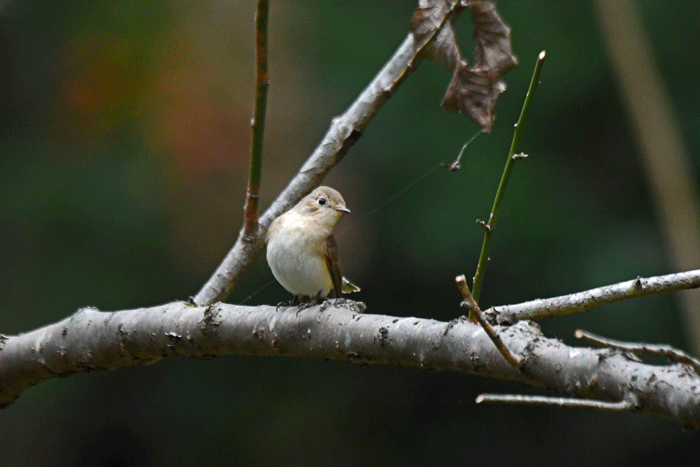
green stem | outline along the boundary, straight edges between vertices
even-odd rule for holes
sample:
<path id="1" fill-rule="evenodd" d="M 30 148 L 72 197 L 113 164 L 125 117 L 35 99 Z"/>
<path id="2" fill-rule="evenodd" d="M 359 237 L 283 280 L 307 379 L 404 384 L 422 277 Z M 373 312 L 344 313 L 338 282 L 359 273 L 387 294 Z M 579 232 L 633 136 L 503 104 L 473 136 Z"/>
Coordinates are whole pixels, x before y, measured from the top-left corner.
<path id="1" fill-rule="evenodd" d="M 472 295 L 478 304 L 482 284 L 490 250 L 490 246 L 494 228 L 511 171 L 516 160 L 524 156 L 517 155 L 519 150 L 521 135 L 527 114 L 535 91 L 539 83 L 539 77 L 545 57 L 545 53 L 543 50 L 538 57 L 529 87 L 520 115 L 519 119 L 515 127 L 511 146 L 503 173 L 499 184 L 490 217 L 487 223 L 481 223 L 484 228 L 485 232 L 484 240 L 476 272 L 473 280 Z M 470 319 L 476 319 L 470 311 Z"/>
<path id="2" fill-rule="evenodd" d="M 258 205 L 260 190 L 263 146 L 268 85 L 269 83 L 267 57 L 267 35 L 269 4 L 269 0 L 258 0 L 257 4 L 255 28 L 256 32 L 256 89 L 254 115 L 251 122 L 252 132 L 250 168 L 244 219 L 244 230 L 247 235 L 251 236 L 257 233 L 258 227 Z"/>

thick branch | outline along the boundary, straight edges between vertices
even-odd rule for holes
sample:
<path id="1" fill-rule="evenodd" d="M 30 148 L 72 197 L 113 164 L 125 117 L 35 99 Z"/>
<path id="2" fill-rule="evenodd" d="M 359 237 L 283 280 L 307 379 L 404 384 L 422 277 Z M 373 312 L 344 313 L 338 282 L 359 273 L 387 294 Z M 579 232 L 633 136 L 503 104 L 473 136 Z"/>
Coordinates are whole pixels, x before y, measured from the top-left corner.
<path id="1" fill-rule="evenodd" d="M 536 320 L 548 317 L 586 311 L 594 307 L 626 299 L 667 292 L 700 287 L 700 269 L 686 272 L 647 278 L 639 278 L 632 280 L 568 295 L 546 299 L 539 299 L 514 305 L 496 306 L 484 312 L 487 318 L 500 324 L 507 324 L 526 319 Z"/>
<path id="2" fill-rule="evenodd" d="M 82 309 L 67 319 L 25 334 L 0 338 L 0 406 L 7 406 L 25 389 L 44 380 L 88 371 L 127 368 L 153 363 L 168 355 L 183 355 L 199 358 L 236 354 L 298 356 L 349 361 L 366 365 L 393 365 L 426 369 L 462 371 L 549 388 L 571 397 L 609 401 L 636 400 L 635 410 L 670 418 L 689 426 L 700 427 L 700 377 L 683 365 L 653 366 L 628 359 L 623 352 L 607 349 L 571 348 L 557 340 L 545 338 L 534 324 L 522 322 L 507 328 L 499 327 L 498 331 L 505 344 L 524 359 L 521 371 L 507 363 L 489 340 L 482 328 L 463 319 L 448 323 L 423 319 L 361 314 L 347 308 L 315 306 L 297 314 L 297 307 L 279 311 L 270 306 L 248 307 L 218 304 L 207 307 L 193 307 L 181 301 L 157 307 L 117 312 L 100 312 L 94 309 Z"/>
<path id="3" fill-rule="evenodd" d="M 264 235 L 272 220 L 287 210 L 319 184 L 332 167 L 340 161 L 348 150 L 360 137 L 362 132 L 384 104 L 388 101 L 395 89 L 418 64 L 412 62 L 417 51 L 413 34 L 409 34 L 391 58 L 341 117 L 334 118 L 328 131 L 319 145 L 284 190 L 260 218 L 257 235 L 246 235 L 242 229 L 237 241 L 212 276 L 193 299 L 195 304 L 206 305 L 225 299 L 248 267 L 264 247 Z"/>

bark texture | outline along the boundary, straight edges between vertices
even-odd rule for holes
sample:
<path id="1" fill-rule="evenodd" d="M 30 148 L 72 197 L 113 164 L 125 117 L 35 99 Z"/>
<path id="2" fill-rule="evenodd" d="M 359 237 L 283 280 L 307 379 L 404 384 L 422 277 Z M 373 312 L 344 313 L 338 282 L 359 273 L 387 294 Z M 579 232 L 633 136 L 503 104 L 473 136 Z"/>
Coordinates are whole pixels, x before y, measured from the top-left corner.
<path id="1" fill-rule="evenodd" d="M 362 313 L 364 304 L 342 300 L 332 301 L 298 312 L 298 308 L 276 309 L 270 306 L 246 307 L 218 303 L 207 307 L 196 307 L 182 301 L 155 307 L 113 312 L 102 312 L 92 308 L 82 309 L 64 320 L 22 335 L 2 337 L 0 348 L 0 406 L 8 406 L 28 387 L 48 379 L 97 370 L 112 370 L 150 364 L 170 355 L 206 358 L 235 354 L 309 357 L 347 361 L 364 365 L 392 365 L 424 369 L 461 371 L 549 388 L 558 393 L 579 398 L 609 401 L 628 401 L 635 410 L 673 419 L 687 426 L 700 427 L 700 376 L 683 364 L 655 366 L 642 363 L 637 358 L 618 350 L 570 347 L 557 340 L 544 337 L 536 324 L 523 320 L 510 327 L 495 326 L 505 344 L 524 361 L 520 371 L 506 362 L 480 327 L 461 318 L 448 322 Z"/>

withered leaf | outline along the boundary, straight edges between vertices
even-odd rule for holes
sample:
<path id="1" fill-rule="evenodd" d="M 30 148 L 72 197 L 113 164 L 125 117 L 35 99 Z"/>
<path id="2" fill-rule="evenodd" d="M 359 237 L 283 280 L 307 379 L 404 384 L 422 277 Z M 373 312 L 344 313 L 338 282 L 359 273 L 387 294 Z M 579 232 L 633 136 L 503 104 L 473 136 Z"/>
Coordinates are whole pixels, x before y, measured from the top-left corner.
<path id="1" fill-rule="evenodd" d="M 475 68 L 487 70 L 488 75 L 492 81 L 496 81 L 507 72 L 518 66 L 517 58 L 512 53 L 510 37 L 511 30 L 503 21 L 496 10 L 495 3 L 488 1 L 469 2 L 469 8 L 474 26 L 474 36 L 477 41 L 477 45 L 475 49 Z"/>
<path id="2" fill-rule="evenodd" d="M 445 0 L 437 0 L 431 1 L 419 0 L 419 6 L 414 13 L 410 23 L 409 30 L 414 36 L 417 44 L 415 48 L 419 48 L 433 33 L 436 28 L 438 28 L 442 21 L 442 19 L 449 10 L 450 6 Z"/>
<path id="3" fill-rule="evenodd" d="M 478 124 L 483 132 L 490 132 L 495 118 L 495 104 L 498 97 L 506 88 L 505 84 L 501 81 L 492 82 L 487 69 L 468 68 L 466 62 L 461 62 L 455 72 L 440 106 L 445 110 L 461 112 L 466 115 Z"/>
<path id="4" fill-rule="evenodd" d="M 422 56 L 437 61 L 454 74 L 441 104 L 444 110 L 460 112 L 468 116 L 478 124 L 483 132 L 490 132 L 495 118 L 495 104 L 499 95 L 507 88 L 500 79 L 503 75 L 517 66 L 518 62 L 512 52 L 510 38 L 510 29 L 500 17 L 493 2 L 489 1 L 456 2 L 449 0 L 419 0 L 419 6 L 412 19 L 410 29 L 416 40 L 416 50 L 420 50 L 426 42 L 432 40 L 422 52 Z M 454 34 L 453 23 L 463 7 L 469 8 L 474 28 L 474 36 L 477 42 L 474 64 L 471 68 L 461 54 Z M 448 18 L 438 35 L 433 38 L 435 30 Z"/>
<path id="5" fill-rule="evenodd" d="M 424 46 L 426 42 L 431 41 L 422 52 L 421 56 L 437 62 L 449 70 L 452 71 L 461 58 L 461 54 L 456 39 L 452 24 L 459 14 L 465 7 L 459 2 L 455 5 L 455 1 L 445 0 L 420 0 L 419 5 L 411 20 L 409 31 L 413 34 L 416 41 L 416 51 Z M 436 37 L 432 37 L 454 6 L 454 10 Z"/>

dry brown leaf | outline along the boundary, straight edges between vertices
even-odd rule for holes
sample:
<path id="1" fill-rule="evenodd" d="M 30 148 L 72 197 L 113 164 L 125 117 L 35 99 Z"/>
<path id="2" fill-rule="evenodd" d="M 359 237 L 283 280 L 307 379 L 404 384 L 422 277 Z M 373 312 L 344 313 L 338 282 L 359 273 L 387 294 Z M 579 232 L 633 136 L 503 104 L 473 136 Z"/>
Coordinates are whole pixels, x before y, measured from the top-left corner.
<path id="1" fill-rule="evenodd" d="M 469 2 L 469 8 L 474 26 L 474 38 L 478 41 L 474 53 L 476 61 L 474 68 L 487 70 L 487 74 L 492 81 L 496 81 L 507 72 L 518 66 L 517 58 L 512 53 L 510 37 L 511 30 L 503 21 L 496 10 L 495 3 L 489 1 Z"/>
<path id="2" fill-rule="evenodd" d="M 493 82 L 488 75 L 488 70 L 468 68 L 466 62 L 462 62 L 455 72 L 440 106 L 445 110 L 461 112 L 466 115 L 478 124 L 483 132 L 490 132 L 495 118 L 495 104 L 498 97 L 507 88 L 502 81 Z"/>
<path id="3" fill-rule="evenodd" d="M 510 28 L 502 21 L 493 2 L 487 1 L 460 2 L 456 5 L 452 0 L 419 0 L 419 6 L 412 19 L 410 29 L 416 40 L 417 51 L 433 36 L 435 31 L 444 21 L 447 15 L 450 15 L 440 32 L 422 53 L 423 57 L 437 61 L 454 74 L 441 104 L 442 108 L 449 111 L 458 111 L 468 116 L 478 124 L 483 132 L 490 132 L 495 118 L 495 104 L 498 97 L 507 87 L 499 78 L 518 65 L 517 59 L 512 52 L 510 38 Z M 469 8 L 474 28 L 474 36 L 477 42 L 474 64 L 471 68 L 461 54 L 454 33 L 453 22 L 464 7 Z"/>
<path id="4" fill-rule="evenodd" d="M 420 49 L 432 36 L 436 29 L 440 27 L 443 20 L 453 6 L 454 2 L 449 0 L 421 0 L 412 18 L 409 29 L 416 40 L 416 50 Z M 452 72 L 461 58 L 461 54 L 456 39 L 452 24 L 459 14 L 465 8 L 461 3 L 456 6 L 451 16 L 438 34 L 428 45 L 422 53 L 422 57 L 434 60 Z"/>

